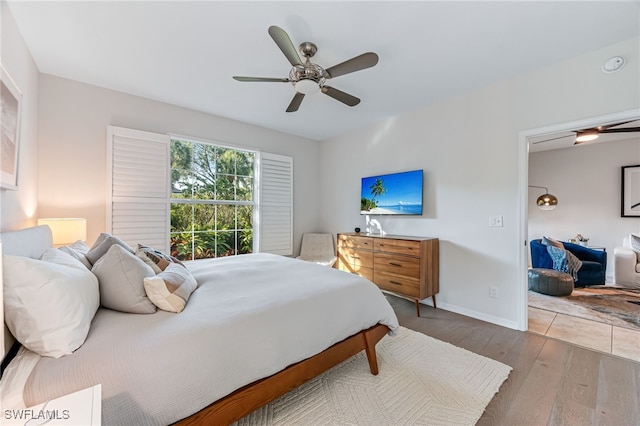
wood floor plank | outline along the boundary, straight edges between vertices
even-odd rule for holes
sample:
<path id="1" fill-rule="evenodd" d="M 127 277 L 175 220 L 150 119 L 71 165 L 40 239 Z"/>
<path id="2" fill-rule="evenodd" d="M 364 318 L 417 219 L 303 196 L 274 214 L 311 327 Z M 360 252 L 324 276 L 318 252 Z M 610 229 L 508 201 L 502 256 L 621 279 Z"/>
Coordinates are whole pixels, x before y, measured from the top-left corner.
<path id="1" fill-rule="evenodd" d="M 568 360 L 563 379 L 558 390 L 556 399 L 549 418 L 549 423 L 557 425 L 583 425 L 594 424 L 598 385 L 599 367 L 602 357 L 601 353 L 578 347 L 574 347 Z"/>
<path id="2" fill-rule="evenodd" d="M 397 315 L 401 325 L 491 358 L 511 366 L 513 370 L 480 419 L 478 425 L 632 425 L 640 425 L 640 363 L 587 349 L 533 333 L 515 331 L 443 310 L 421 306 L 421 317 L 416 317 L 414 302 L 389 295 L 389 300 Z"/>
<path id="3" fill-rule="evenodd" d="M 628 362 L 620 358 L 609 356 L 603 356 L 599 365 L 598 390 L 596 405 L 595 424 L 625 424 L 640 425 L 640 394 L 638 384 L 638 369 L 633 362 Z"/>

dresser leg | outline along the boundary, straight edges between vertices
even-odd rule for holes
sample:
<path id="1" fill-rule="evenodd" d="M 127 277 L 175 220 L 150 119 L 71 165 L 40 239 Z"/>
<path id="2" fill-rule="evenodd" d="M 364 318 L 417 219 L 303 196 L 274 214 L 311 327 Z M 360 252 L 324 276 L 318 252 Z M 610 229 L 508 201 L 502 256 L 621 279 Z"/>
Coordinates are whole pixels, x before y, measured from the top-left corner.
<path id="1" fill-rule="evenodd" d="M 416 308 L 416 311 L 417 317 L 420 317 L 420 304 L 418 299 L 414 299 L 415 304 Z"/>
<path id="2" fill-rule="evenodd" d="M 435 309 L 437 309 L 436 302 L 436 296 L 435 293 L 432 297 L 434 310 Z"/>

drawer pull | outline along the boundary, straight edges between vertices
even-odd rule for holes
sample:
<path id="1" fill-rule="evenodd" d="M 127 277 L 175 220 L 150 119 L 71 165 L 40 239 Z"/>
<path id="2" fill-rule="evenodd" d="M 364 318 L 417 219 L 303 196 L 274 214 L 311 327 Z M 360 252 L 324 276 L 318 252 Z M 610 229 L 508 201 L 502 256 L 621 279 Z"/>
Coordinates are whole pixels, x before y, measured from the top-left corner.
<path id="1" fill-rule="evenodd" d="M 391 284 L 398 285 L 402 285 L 402 283 L 396 281 L 391 280 L 389 281 Z"/>
<path id="2" fill-rule="evenodd" d="M 394 262 L 389 262 L 389 265 L 399 267 L 403 266 L 402 265 Z"/>

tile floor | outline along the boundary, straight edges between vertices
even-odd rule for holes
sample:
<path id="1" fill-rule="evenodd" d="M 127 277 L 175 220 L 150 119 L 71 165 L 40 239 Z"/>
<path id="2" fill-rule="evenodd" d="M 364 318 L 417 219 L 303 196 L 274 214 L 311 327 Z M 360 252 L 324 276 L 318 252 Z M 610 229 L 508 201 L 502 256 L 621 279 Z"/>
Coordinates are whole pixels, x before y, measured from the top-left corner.
<path id="1" fill-rule="evenodd" d="M 612 354 L 624 358 L 640 362 L 640 331 L 610 325 L 537 308 L 528 307 L 528 323 L 529 331 L 598 351 Z"/>

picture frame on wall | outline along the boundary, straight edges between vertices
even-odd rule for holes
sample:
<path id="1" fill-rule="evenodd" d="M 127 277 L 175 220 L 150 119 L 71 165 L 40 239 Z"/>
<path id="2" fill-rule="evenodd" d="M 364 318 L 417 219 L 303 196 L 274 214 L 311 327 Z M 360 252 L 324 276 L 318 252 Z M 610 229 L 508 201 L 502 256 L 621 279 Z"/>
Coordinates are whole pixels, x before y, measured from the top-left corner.
<path id="1" fill-rule="evenodd" d="M 622 190 L 621 217 L 640 217 L 640 165 L 635 165 L 631 166 L 622 166 Z"/>
<path id="2" fill-rule="evenodd" d="M 18 163 L 20 143 L 20 130 L 21 108 L 22 93 L 2 64 L 0 64 L 0 147 L 0 188 L 14 190 L 18 189 Z"/>

